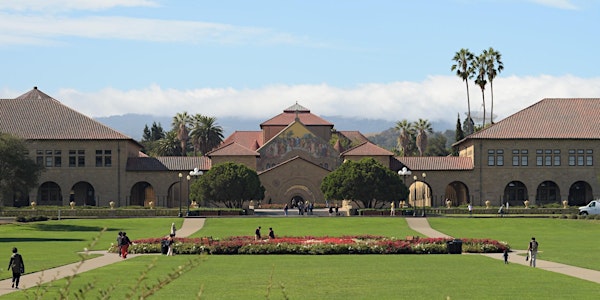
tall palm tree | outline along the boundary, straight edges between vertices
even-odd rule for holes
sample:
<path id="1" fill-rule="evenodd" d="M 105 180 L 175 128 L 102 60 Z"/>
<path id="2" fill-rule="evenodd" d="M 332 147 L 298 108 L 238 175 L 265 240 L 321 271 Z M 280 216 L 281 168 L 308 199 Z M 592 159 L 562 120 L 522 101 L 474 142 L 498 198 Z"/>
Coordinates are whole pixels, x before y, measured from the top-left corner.
<path id="1" fill-rule="evenodd" d="M 397 143 L 397 147 L 401 150 L 401 156 L 407 156 L 409 151 L 408 151 L 411 139 L 411 137 L 414 133 L 413 124 L 405 119 L 397 122 L 394 129 L 400 132 Z"/>
<path id="2" fill-rule="evenodd" d="M 177 113 L 172 122 L 173 129 L 176 130 L 177 138 L 180 142 L 181 146 L 181 155 L 186 157 L 186 147 L 189 136 L 188 134 L 189 132 L 188 126 L 191 121 L 191 118 L 186 111 L 182 113 Z"/>
<path id="3" fill-rule="evenodd" d="M 200 152 L 204 155 L 219 145 L 223 140 L 223 130 L 221 126 L 217 125 L 215 117 L 203 116 L 199 114 L 194 116 L 193 125 L 193 129 L 191 133 L 193 142 Z"/>
<path id="4" fill-rule="evenodd" d="M 203 116 L 201 114 L 197 114 L 192 117 L 190 136 L 190 139 L 193 147 L 194 155 L 195 156 L 196 156 L 198 151 L 200 151 L 200 144 L 202 139 L 201 120 Z"/>
<path id="5" fill-rule="evenodd" d="M 433 133 L 433 130 L 431 124 L 428 120 L 420 119 L 418 121 L 414 122 L 414 128 L 417 134 L 416 139 L 416 143 L 420 156 L 424 156 L 424 153 L 426 149 L 428 142 L 428 138 L 427 134 L 430 133 L 429 134 Z"/>
<path id="6" fill-rule="evenodd" d="M 482 53 L 476 58 L 474 67 L 476 75 L 475 84 L 479 86 L 481 90 L 482 94 L 483 110 L 483 117 L 482 128 L 486 127 L 485 126 L 486 115 L 485 96 L 485 86 L 487 83 L 486 77 L 487 73 L 487 59 L 484 53 Z"/>
<path id="7" fill-rule="evenodd" d="M 457 62 L 451 66 L 451 71 L 456 71 L 456 75 L 462 79 L 466 83 L 467 97 L 468 107 L 467 116 L 468 124 L 471 124 L 472 122 L 470 111 L 470 102 L 468 80 L 474 76 L 472 64 L 474 60 L 474 55 L 467 49 L 463 48 L 456 52 L 452 60 Z M 473 133 L 473 128 L 466 128 L 471 131 L 466 133 L 468 134 Z"/>
<path id="8" fill-rule="evenodd" d="M 165 134 L 164 138 L 157 141 L 157 145 L 154 149 L 154 153 L 149 153 L 154 156 L 174 156 L 181 152 L 178 145 L 180 141 L 177 139 L 177 135 L 175 131 L 170 131 Z"/>
<path id="9" fill-rule="evenodd" d="M 493 112 L 494 102 L 493 85 L 493 81 L 498 74 L 504 69 L 503 63 L 501 60 L 501 54 L 497 51 L 491 47 L 483 52 L 486 57 L 487 69 L 487 77 L 490 84 L 491 101 L 490 123 L 494 124 L 493 117 L 494 117 Z"/>

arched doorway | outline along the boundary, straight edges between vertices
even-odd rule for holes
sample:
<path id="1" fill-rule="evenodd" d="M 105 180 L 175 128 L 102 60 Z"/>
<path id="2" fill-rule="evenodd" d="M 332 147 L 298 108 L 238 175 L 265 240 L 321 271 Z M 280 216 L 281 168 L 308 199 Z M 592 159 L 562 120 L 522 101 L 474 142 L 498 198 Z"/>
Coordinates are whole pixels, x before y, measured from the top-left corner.
<path id="1" fill-rule="evenodd" d="M 560 203 L 560 191 L 558 186 L 554 182 L 550 181 L 543 181 L 537 188 L 535 203 L 537 205 L 544 205 L 554 203 Z"/>
<path id="2" fill-rule="evenodd" d="M 140 206 L 149 206 L 149 201 L 153 201 L 155 205 L 157 205 L 155 193 L 153 187 L 147 182 L 138 182 L 132 187 L 130 197 L 130 201 L 129 205 Z"/>
<path id="3" fill-rule="evenodd" d="M 303 197 L 300 195 L 294 195 L 290 201 L 289 204 L 291 208 L 294 208 L 298 206 L 298 204 L 305 201 Z"/>
<path id="4" fill-rule="evenodd" d="M 468 187 L 462 182 L 458 181 L 454 181 L 447 185 L 445 190 L 444 203 L 441 204 L 445 206 L 445 200 L 450 200 L 453 207 L 461 205 L 466 205 L 470 201 Z"/>
<path id="5" fill-rule="evenodd" d="M 409 188 L 409 204 L 413 207 L 422 207 L 427 206 L 431 207 L 431 190 L 428 184 L 424 182 L 420 181 L 414 181 Z"/>
<path id="6" fill-rule="evenodd" d="M 180 186 L 178 182 L 175 182 L 169 187 L 167 199 L 166 207 L 171 208 L 177 207 L 179 206 L 179 202 L 180 196 L 184 196 L 180 193 Z M 204 203 L 202 206 L 206 206 Z"/>
<path id="7" fill-rule="evenodd" d="M 95 197 L 95 191 L 92 185 L 87 182 L 77 182 L 71 189 L 69 202 L 74 201 L 77 206 L 95 206 L 97 205 Z"/>
<path id="8" fill-rule="evenodd" d="M 585 205 L 590 202 L 593 198 L 592 188 L 587 182 L 583 181 L 577 181 L 571 185 L 570 190 L 569 188 L 568 204 L 574 206 L 581 206 Z"/>
<path id="9" fill-rule="evenodd" d="M 56 205 L 58 206 L 63 205 L 62 200 L 62 195 L 60 186 L 54 182 L 45 182 L 38 188 L 37 200 L 37 204 L 42 205 Z"/>
<path id="10" fill-rule="evenodd" d="M 503 200 L 504 198 L 504 203 L 508 202 L 510 206 L 522 206 L 528 195 L 526 186 L 522 182 L 518 181 L 512 181 L 505 187 L 504 191 Z"/>

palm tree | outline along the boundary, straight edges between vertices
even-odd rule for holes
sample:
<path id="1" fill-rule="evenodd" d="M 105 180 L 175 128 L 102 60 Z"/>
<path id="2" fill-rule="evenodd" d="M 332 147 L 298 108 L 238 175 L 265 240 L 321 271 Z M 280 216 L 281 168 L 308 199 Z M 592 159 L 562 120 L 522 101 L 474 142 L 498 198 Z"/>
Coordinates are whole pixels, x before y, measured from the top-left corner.
<path id="1" fill-rule="evenodd" d="M 416 139 L 416 143 L 420 156 L 424 156 L 424 153 L 426 149 L 428 142 L 428 138 L 427 134 L 433 133 L 432 127 L 430 122 L 428 120 L 420 119 L 414 123 L 414 128 L 417 134 Z"/>
<path id="2" fill-rule="evenodd" d="M 483 52 L 486 57 L 487 70 L 487 74 L 488 80 L 490 84 L 491 98 L 491 104 L 490 123 L 492 124 L 494 123 L 493 118 L 494 117 L 493 112 L 494 103 L 493 86 L 493 81 L 498 74 L 504 69 L 503 63 L 501 60 L 501 54 L 497 51 L 491 47 Z"/>
<path id="3" fill-rule="evenodd" d="M 413 124 L 405 119 L 397 122 L 394 129 L 400 132 L 397 143 L 397 147 L 401 150 L 401 156 L 407 156 L 409 151 L 408 151 L 411 139 L 411 137 L 414 133 Z"/>
<path id="4" fill-rule="evenodd" d="M 487 83 L 486 79 L 487 71 L 487 59 L 484 52 L 476 58 L 474 67 L 476 74 L 475 84 L 479 86 L 482 92 L 483 112 L 483 117 L 482 128 L 486 127 L 485 126 L 486 115 L 485 96 L 484 90 Z"/>
<path id="5" fill-rule="evenodd" d="M 457 62 L 451 66 L 451 71 L 456 71 L 456 75 L 462 79 L 465 82 L 467 91 L 467 99 L 468 105 L 467 120 L 471 121 L 466 123 L 470 124 L 472 123 L 470 112 L 470 101 L 469 94 L 468 79 L 473 78 L 473 69 L 472 65 L 474 60 L 474 55 L 467 49 L 463 48 L 456 52 L 452 60 Z M 466 133 L 468 134 L 473 133 L 473 128 L 466 128 L 471 131 Z"/>
<path id="6" fill-rule="evenodd" d="M 150 153 L 156 156 L 174 156 L 181 152 L 178 145 L 179 141 L 177 137 L 177 133 L 174 131 L 170 131 L 165 134 L 164 138 L 157 141 L 157 146 L 154 150 L 154 153 Z"/>
<path id="7" fill-rule="evenodd" d="M 185 112 L 182 113 L 177 113 L 173 120 L 172 125 L 177 134 L 177 138 L 180 142 L 181 146 L 181 155 L 186 157 L 186 147 L 189 136 L 188 134 L 189 132 L 188 126 L 191 121 L 191 117 Z"/>
<path id="8" fill-rule="evenodd" d="M 197 148 L 203 155 L 210 151 L 219 145 L 223 140 L 224 136 L 222 127 L 216 124 L 216 118 L 214 117 L 203 116 L 199 114 L 194 116 L 193 123 L 193 128 L 191 134 L 195 149 Z"/>

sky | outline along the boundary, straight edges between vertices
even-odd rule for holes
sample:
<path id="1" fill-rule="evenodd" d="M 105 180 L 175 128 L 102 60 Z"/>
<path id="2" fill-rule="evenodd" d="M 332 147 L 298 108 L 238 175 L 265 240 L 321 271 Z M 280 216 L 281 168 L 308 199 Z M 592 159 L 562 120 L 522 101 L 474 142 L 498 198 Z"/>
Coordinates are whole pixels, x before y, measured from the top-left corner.
<path id="1" fill-rule="evenodd" d="M 268 120 L 296 102 L 318 115 L 352 117 L 392 121 L 425 119 L 455 124 L 458 115 L 463 121 L 467 110 L 466 85 L 451 69 L 453 55 L 463 47 L 478 55 L 490 46 L 501 53 L 504 69 L 493 82 L 495 122 L 546 98 L 600 98 L 599 54 L 600 0 L 368 0 L 300 0 L 214 1 L 192 0 L 2 0 L 0 4 L 0 98 L 14 98 L 36 87 L 66 105 L 91 117 L 104 117 L 128 114 L 147 114 L 155 116 L 174 116 L 179 111 L 216 117 L 257 118 Z M 471 111 L 483 111 L 482 90 L 469 81 Z M 486 109 L 489 114 L 491 93 L 488 83 L 485 91 Z"/>

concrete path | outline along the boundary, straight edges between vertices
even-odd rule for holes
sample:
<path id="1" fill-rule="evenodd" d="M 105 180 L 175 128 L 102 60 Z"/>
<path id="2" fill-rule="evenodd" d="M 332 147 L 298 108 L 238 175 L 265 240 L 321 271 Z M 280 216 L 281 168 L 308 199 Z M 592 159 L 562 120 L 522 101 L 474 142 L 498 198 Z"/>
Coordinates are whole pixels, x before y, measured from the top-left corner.
<path id="1" fill-rule="evenodd" d="M 597 283 L 600 283 L 600 271 L 593 270 L 567 265 L 543 260 L 537 259 L 536 264 L 536 268 L 559 273 Z M 406 220 L 409 226 L 412 229 L 428 237 L 450 237 L 450 236 L 435 230 L 431 228 L 426 218 L 413 218 L 407 217 Z M 519 255 L 528 252 L 525 250 L 518 250 L 512 249 L 509 255 L 509 263 L 515 263 L 527 266 L 529 266 L 529 262 L 525 261 L 525 257 Z M 481 255 L 503 261 L 503 253 L 487 253 Z"/>
<path id="2" fill-rule="evenodd" d="M 40 272 L 32 273 L 21 276 L 20 281 L 19 288 L 24 289 L 33 287 L 41 283 L 42 284 L 67 277 L 77 273 L 82 273 L 97 268 L 123 261 L 123 259 L 116 254 L 105 251 L 90 251 L 89 254 L 101 254 L 101 256 L 93 258 L 80 262 L 70 264 L 46 270 Z M 178 237 L 186 237 L 201 229 L 204 224 L 205 218 L 185 218 L 182 227 L 176 231 Z M 20 291 L 11 287 L 12 278 L 0 281 L 0 296 L 15 292 Z M 140 254 L 129 254 L 127 258 L 134 258 Z M 25 262 L 27 262 L 27 257 L 24 257 Z"/>

